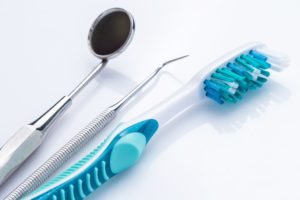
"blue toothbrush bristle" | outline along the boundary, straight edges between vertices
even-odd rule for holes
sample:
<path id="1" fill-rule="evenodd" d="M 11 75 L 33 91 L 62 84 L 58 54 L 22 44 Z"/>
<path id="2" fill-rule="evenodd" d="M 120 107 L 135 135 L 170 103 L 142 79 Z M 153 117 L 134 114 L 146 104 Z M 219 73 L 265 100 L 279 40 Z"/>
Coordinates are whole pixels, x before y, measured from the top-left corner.
<path id="1" fill-rule="evenodd" d="M 216 69 L 211 75 L 211 76 L 204 81 L 204 88 L 207 97 L 211 99 L 220 104 L 222 104 L 226 102 L 235 103 L 241 100 L 248 90 L 260 88 L 266 83 L 270 74 L 268 70 L 272 65 L 268 62 L 268 57 L 262 53 L 256 50 L 249 50 L 249 51 L 238 56 L 229 62 L 224 64 Z"/>

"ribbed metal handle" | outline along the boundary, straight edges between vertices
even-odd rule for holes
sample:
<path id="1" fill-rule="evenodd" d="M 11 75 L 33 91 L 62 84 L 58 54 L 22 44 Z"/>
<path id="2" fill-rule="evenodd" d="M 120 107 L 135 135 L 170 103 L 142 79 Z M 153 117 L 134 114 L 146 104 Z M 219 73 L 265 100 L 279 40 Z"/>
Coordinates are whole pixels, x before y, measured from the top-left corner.
<path id="1" fill-rule="evenodd" d="M 89 141 L 110 122 L 115 118 L 117 110 L 112 109 L 108 108 L 92 121 L 59 150 L 53 155 L 32 174 L 11 193 L 4 200 L 16 200 L 20 198 L 26 194 L 30 193 L 43 183 L 77 151 L 84 145 Z"/>

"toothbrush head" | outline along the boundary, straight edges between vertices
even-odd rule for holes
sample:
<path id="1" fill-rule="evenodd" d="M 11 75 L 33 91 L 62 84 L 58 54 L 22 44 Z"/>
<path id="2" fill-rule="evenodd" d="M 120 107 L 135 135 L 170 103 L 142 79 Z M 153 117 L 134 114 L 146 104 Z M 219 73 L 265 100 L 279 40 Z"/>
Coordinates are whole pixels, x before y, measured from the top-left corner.
<path id="1" fill-rule="evenodd" d="M 249 90 L 254 90 L 262 87 L 267 82 L 270 75 L 270 70 L 280 71 L 289 64 L 287 57 L 269 50 L 262 44 L 250 44 L 226 56 L 207 67 L 214 69 L 204 81 L 204 88 L 206 96 L 218 103 L 223 104 L 224 102 L 235 103 L 241 100 Z"/>

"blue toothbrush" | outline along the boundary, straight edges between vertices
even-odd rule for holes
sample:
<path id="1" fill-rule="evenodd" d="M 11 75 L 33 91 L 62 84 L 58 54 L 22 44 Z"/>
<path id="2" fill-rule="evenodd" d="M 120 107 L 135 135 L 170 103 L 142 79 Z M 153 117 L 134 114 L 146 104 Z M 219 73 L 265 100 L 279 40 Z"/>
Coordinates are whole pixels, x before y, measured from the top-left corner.
<path id="1" fill-rule="evenodd" d="M 83 199 L 113 177 L 134 165 L 140 158 L 146 146 L 154 134 L 174 118 L 174 116 L 189 107 L 207 99 L 202 97 L 208 97 L 221 105 L 226 102 L 231 103 L 235 103 L 239 101 L 244 97 L 248 90 L 260 88 L 266 83 L 270 74 L 269 69 L 279 71 L 288 65 L 288 60 L 285 56 L 268 50 L 265 45 L 258 43 L 252 43 L 243 46 L 227 54 L 221 58 L 205 67 L 197 74 L 183 87 L 172 96 L 159 105 L 130 122 L 122 123 L 93 151 L 77 163 L 30 194 L 23 199 L 44 200 L 48 199 L 55 200 L 72 200 Z"/>

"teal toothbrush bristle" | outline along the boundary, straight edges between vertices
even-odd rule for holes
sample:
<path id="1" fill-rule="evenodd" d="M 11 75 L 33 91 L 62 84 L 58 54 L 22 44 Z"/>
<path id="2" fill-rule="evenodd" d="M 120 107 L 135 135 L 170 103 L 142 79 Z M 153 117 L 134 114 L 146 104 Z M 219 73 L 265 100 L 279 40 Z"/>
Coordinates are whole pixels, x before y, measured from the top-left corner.
<path id="1" fill-rule="evenodd" d="M 235 58 L 230 62 L 224 64 L 215 70 L 211 75 L 211 76 L 204 81 L 206 96 L 210 98 L 220 104 L 222 104 L 225 102 L 235 103 L 241 100 L 248 91 L 262 87 L 267 81 L 270 74 L 269 69 L 271 65 L 268 61 L 268 57 L 261 53 L 255 50 L 251 50 L 247 52 L 240 55 Z"/>

